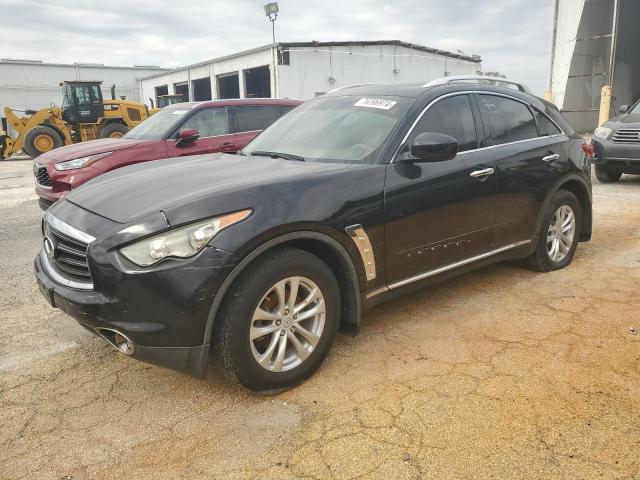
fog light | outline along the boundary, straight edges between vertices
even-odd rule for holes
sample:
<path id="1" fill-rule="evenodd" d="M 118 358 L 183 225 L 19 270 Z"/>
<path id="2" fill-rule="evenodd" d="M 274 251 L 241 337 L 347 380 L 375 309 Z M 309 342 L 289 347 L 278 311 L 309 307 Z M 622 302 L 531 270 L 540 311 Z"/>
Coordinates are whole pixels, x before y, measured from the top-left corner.
<path id="1" fill-rule="evenodd" d="M 126 355 L 132 355 L 135 351 L 135 344 L 127 338 L 119 333 L 115 333 L 114 337 L 114 341 L 116 348 Z"/>

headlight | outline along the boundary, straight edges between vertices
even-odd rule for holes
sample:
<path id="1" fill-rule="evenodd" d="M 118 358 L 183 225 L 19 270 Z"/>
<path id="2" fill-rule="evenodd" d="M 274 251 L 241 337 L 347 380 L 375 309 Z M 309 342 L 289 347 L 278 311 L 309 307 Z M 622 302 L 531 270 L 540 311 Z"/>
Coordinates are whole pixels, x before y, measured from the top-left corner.
<path id="1" fill-rule="evenodd" d="M 162 234 L 153 236 L 124 247 L 120 251 L 127 259 L 140 266 L 149 266 L 167 257 L 189 258 L 199 252 L 219 232 L 225 228 L 243 220 L 252 213 L 251 208 L 202 221 L 168 231 Z"/>
<path id="2" fill-rule="evenodd" d="M 83 157 L 64 162 L 54 164 L 55 170 L 62 171 L 76 169 L 86 166 L 96 161 L 112 154 L 114 152 L 107 152 Z"/>
<path id="3" fill-rule="evenodd" d="M 607 139 L 611 134 L 612 133 L 612 129 L 607 127 L 599 127 L 595 129 L 594 134 L 595 137 L 603 139 Z"/>

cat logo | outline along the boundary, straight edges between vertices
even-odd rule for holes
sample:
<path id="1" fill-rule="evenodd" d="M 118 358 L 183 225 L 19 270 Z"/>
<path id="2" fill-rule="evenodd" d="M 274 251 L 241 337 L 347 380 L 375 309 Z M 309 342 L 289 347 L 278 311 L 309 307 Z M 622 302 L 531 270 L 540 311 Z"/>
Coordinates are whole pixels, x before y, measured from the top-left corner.
<path id="1" fill-rule="evenodd" d="M 115 111 L 119 109 L 119 105 L 115 104 L 105 104 L 104 106 L 104 110 L 107 111 Z"/>

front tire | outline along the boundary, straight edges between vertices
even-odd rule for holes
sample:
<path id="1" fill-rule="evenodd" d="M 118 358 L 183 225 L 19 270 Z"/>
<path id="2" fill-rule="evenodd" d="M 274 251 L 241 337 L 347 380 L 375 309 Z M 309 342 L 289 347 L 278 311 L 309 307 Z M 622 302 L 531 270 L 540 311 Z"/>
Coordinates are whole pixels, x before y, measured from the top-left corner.
<path id="1" fill-rule="evenodd" d="M 623 173 L 609 170 L 601 166 L 596 165 L 595 170 L 596 178 L 602 183 L 614 183 L 619 181 Z"/>
<path id="2" fill-rule="evenodd" d="M 338 329 L 340 313 L 340 294 L 335 276 L 329 267 L 316 256 L 308 252 L 292 248 L 279 248 L 255 261 L 244 270 L 229 291 L 219 314 L 214 332 L 214 347 L 224 369 L 229 376 L 250 390 L 260 392 L 274 392 L 293 387 L 312 375 L 322 363 L 328 352 Z"/>
<path id="3" fill-rule="evenodd" d="M 59 147 L 63 146 L 64 141 L 61 135 L 53 128 L 46 125 L 39 125 L 32 128 L 25 134 L 23 149 L 31 158 L 35 158 L 42 154 Z"/>
<path id="4" fill-rule="evenodd" d="M 128 126 L 118 123 L 112 123 L 103 127 L 100 132 L 100 138 L 122 138 L 129 130 Z"/>

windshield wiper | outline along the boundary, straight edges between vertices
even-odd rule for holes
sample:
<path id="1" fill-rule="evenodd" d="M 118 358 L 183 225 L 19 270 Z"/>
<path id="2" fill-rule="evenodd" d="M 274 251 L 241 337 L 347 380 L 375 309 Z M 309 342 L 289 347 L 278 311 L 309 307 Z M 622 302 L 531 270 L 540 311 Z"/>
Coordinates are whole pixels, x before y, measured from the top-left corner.
<path id="1" fill-rule="evenodd" d="M 278 152 L 266 151 L 254 151 L 249 154 L 255 156 L 267 156 L 273 158 L 279 158 L 287 160 L 305 161 L 304 157 L 292 154 Z"/>

